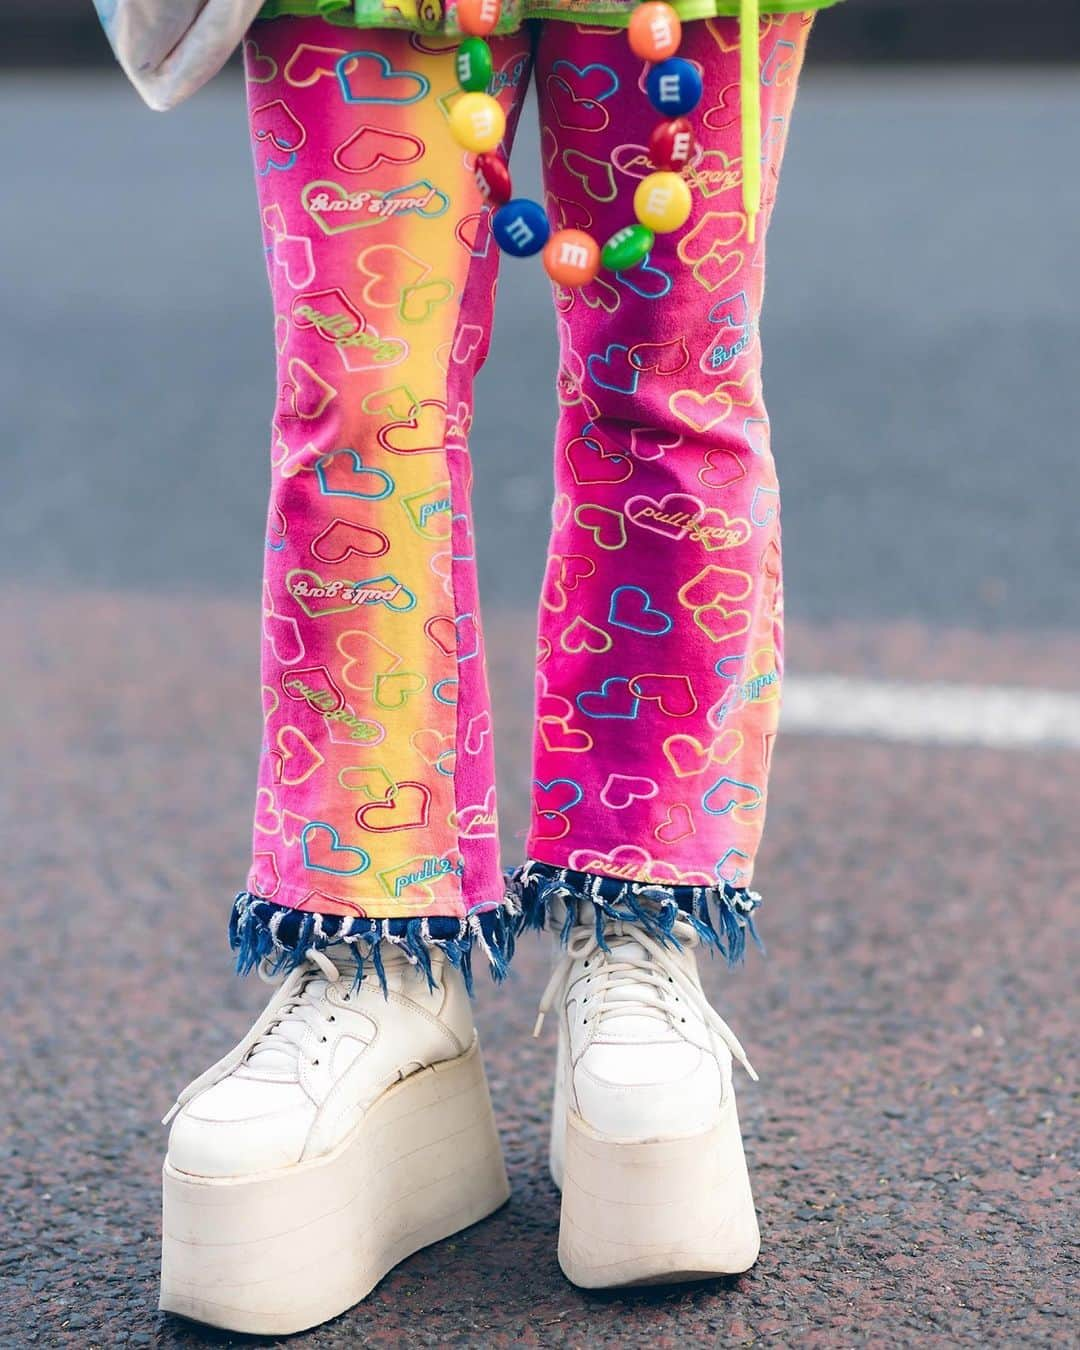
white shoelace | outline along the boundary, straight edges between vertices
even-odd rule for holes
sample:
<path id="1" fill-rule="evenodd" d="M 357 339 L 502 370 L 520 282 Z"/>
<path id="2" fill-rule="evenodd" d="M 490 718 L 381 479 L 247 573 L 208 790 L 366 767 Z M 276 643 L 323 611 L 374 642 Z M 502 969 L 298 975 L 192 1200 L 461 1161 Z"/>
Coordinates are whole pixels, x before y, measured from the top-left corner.
<path id="1" fill-rule="evenodd" d="M 604 935 L 611 951 L 603 950 L 591 925 L 574 928 L 542 995 L 533 1035 L 539 1036 L 545 1017 L 559 1000 L 565 999 L 572 970 L 577 962 L 591 966 L 595 960 L 594 988 L 588 997 L 593 1007 L 589 1015 L 599 1023 L 606 1017 L 632 1015 L 662 1020 L 678 1030 L 679 1013 L 669 997 L 674 986 L 677 998 L 685 1001 L 707 1029 L 716 1059 L 720 1061 L 717 1041 L 722 1042 L 755 1082 L 759 1079 L 735 1033 L 711 1006 L 702 991 L 677 963 L 673 949 L 664 945 L 637 925 L 616 920 L 605 924 Z M 678 939 L 684 949 L 698 944 L 698 936 L 689 924 L 678 924 Z"/>
<path id="2" fill-rule="evenodd" d="M 286 977 L 282 988 L 290 987 L 290 994 L 270 1013 L 269 1008 L 263 1012 L 240 1043 L 182 1090 L 173 1106 L 163 1119 L 162 1124 L 168 1124 L 178 1111 L 200 1093 L 226 1077 L 242 1064 L 264 1056 L 258 1067 L 290 1071 L 295 1068 L 304 1031 L 322 1021 L 324 1016 L 320 1006 L 327 985 L 336 984 L 343 978 L 342 971 L 328 955 L 312 947 L 305 954 L 305 963 Z M 278 977 L 271 974 L 264 961 L 257 969 L 260 980 L 274 984 Z"/>

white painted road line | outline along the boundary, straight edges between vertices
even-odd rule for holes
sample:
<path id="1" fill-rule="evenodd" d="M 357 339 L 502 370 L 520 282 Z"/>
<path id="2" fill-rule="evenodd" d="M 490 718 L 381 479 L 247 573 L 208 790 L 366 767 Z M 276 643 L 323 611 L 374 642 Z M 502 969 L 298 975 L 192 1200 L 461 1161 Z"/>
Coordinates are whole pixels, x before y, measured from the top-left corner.
<path id="1" fill-rule="evenodd" d="M 858 736 L 898 742 L 979 746 L 1002 749 L 1046 748 L 1080 748 L 1080 695 L 1038 688 L 975 686 L 947 683 L 921 684 L 865 680 L 833 676 L 792 676 L 784 682 L 781 734 Z"/>

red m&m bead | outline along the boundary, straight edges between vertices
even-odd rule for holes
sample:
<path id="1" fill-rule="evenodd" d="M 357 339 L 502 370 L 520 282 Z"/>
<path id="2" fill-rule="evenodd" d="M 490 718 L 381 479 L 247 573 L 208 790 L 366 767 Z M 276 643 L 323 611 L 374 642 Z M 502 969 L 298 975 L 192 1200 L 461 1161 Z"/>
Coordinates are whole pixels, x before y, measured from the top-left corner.
<path id="1" fill-rule="evenodd" d="M 500 0 L 458 0 L 457 9 L 457 21 L 462 31 L 472 36 L 484 37 L 492 32 L 499 20 L 501 9 Z"/>
<path id="2" fill-rule="evenodd" d="M 681 39 L 681 24 L 677 13 L 673 7 L 662 0 L 648 0 L 633 11 L 628 24 L 628 39 L 632 50 L 640 59 L 651 62 L 657 62 L 672 56 L 678 49 Z"/>
<path id="3" fill-rule="evenodd" d="M 488 152 L 477 155 L 475 163 L 475 177 L 478 188 L 486 200 L 497 205 L 502 205 L 510 199 L 512 194 L 511 180 L 508 168 L 504 160 L 496 153 Z"/>
<path id="4" fill-rule="evenodd" d="M 651 134 L 647 148 L 650 162 L 659 170 L 680 171 L 688 164 L 696 149 L 691 124 L 685 117 L 659 122 Z"/>

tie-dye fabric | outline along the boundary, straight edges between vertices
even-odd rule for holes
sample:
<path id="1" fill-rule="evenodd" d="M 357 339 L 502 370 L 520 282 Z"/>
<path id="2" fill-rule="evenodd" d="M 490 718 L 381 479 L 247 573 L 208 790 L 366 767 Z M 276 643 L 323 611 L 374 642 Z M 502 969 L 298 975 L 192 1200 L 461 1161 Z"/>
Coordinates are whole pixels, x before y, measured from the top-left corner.
<path id="1" fill-rule="evenodd" d="M 279 357 L 264 595 L 263 689 L 265 722 L 250 878 L 233 920 L 245 955 L 287 954 L 346 933 L 422 942 L 493 933 L 475 919 L 514 907 L 500 874 L 490 714 L 470 514 L 472 382 L 489 346 L 497 254 L 467 156 L 452 140 L 446 114 L 457 96 L 451 49 L 404 32 L 370 31 L 356 42 L 318 18 L 256 24 L 246 44 L 249 108 Z M 749 246 L 740 201 L 737 23 L 719 19 L 686 26 L 682 53 L 703 69 L 706 93 L 695 121 L 703 150 L 689 171 L 694 214 L 679 235 L 662 237 L 640 267 L 554 296 L 561 348 L 553 526 L 540 614 L 531 861 L 517 888 L 527 902 L 566 869 L 663 898 L 697 892 L 746 899 L 762 826 L 780 693 L 782 613 L 777 483 L 759 377 L 764 232 Z M 643 91 L 643 68 L 620 33 L 559 23 L 540 26 L 535 51 L 548 205 L 553 221 L 607 237 L 630 218 L 633 189 L 648 170 L 644 145 L 655 118 Z M 766 22 L 762 45 L 764 216 L 768 220 L 810 18 L 795 14 Z M 494 91 L 508 114 L 508 144 L 528 88 L 533 33 L 496 38 Z"/>

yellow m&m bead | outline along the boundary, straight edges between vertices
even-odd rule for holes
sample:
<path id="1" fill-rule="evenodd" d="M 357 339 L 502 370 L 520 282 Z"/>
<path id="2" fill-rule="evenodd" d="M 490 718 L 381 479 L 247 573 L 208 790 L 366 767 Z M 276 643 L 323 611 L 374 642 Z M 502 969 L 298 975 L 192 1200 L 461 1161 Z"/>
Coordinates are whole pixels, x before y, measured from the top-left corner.
<path id="1" fill-rule="evenodd" d="M 458 142 L 470 151 L 481 153 L 493 150 L 502 140 L 505 130 L 505 114 L 496 99 L 483 92 L 469 92 L 464 94 L 453 103 L 450 112 L 450 122 L 453 133 Z"/>
<path id="2" fill-rule="evenodd" d="M 680 175 L 672 172 L 656 172 L 645 177 L 639 184 L 634 195 L 634 210 L 638 221 L 658 234 L 677 230 L 685 223 L 691 211 L 692 201 L 689 187 Z"/>

